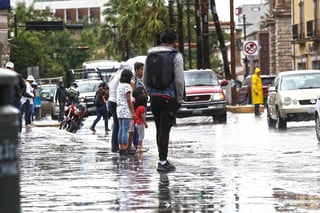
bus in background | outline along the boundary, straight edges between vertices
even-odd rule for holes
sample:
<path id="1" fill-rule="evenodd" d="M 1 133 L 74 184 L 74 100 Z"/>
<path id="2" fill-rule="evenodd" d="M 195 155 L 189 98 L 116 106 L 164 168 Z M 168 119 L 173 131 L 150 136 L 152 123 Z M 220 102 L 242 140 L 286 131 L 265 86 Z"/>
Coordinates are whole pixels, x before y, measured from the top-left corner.
<path id="1" fill-rule="evenodd" d="M 108 82 L 111 76 L 118 70 L 120 66 L 120 62 L 112 60 L 95 60 L 91 61 L 87 61 L 83 63 L 83 67 L 79 69 L 73 69 L 69 70 L 67 77 L 67 85 L 70 86 L 73 81 L 80 79 L 99 79 L 105 82 Z"/>

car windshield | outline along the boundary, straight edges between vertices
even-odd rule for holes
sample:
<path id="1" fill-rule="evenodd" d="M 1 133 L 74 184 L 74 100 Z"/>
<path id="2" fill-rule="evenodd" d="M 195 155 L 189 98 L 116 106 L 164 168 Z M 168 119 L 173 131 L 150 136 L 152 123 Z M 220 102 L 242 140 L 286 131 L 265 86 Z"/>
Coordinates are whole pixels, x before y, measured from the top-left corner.
<path id="1" fill-rule="evenodd" d="M 262 79 L 262 83 L 265 85 L 271 85 L 273 83 L 274 77 L 265 77 L 263 78 Z"/>
<path id="2" fill-rule="evenodd" d="M 299 74 L 287 76 L 283 76 L 281 83 L 280 90 L 288 90 L 307 89 L 320 88 L 320 71 L 319 73 Z"/>
<path id="3" fill-rule="evenodd" d="M 57 89 L 57 85 L 42 85 L 40 86 L 41 92 L 47 92 L 51 94 L 52 96 L 54 94 L 56 89 Z"/>
<path id="4" fill-rule="evenodd" d="M 80 94 L 82 93 L 95 92 L 97 89 L 100 83 L 101 82 L 96 81 L 94 82 L 77 82 L 78 86 L 78 88 L 77 88 Z"/>
<path id="5" fill-rule="evenodd" d="M 185 72 L 185 86 L 218 86 L 219 84 L 218 79 L 214 77 L 214 75 L 208 72 Z"/>

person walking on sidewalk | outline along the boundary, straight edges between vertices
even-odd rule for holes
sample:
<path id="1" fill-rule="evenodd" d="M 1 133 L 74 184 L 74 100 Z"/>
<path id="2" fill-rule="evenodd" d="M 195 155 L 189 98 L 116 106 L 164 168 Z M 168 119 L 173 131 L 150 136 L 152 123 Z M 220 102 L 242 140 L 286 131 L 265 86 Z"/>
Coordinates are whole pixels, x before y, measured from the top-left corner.
<path id="1" fill-rule="evenodd" d="M 117 89 L 117 115 L 119 122 L 118 143 L 119 141 L 119 154 L 122 155 L 133 155 L 136 153 L 135 150 L 128 149 L 128 133 L 130 126 L 130 124 L 131 120 L 136 118 L 133 103 L 131 99 L 132 90 L 131 81 L 133 75 L 131 71 L 132 70 L 126 69 L 121 72 L 120 82 Z"/>
<path id="2" fill-rule="evenodd" d="M 105 82 L 104 82 L 100 84 L 96 92 L 95 99 L 96 113 L 97 117 L 96 118 L 93 122 L 90 128 L 90 131 L 91 129 L 94 133 L 96 131 L 95 128 L 96 125 L 100 120 L 102 116 L 104 120 L 105 133 L 107 133 L 109 131 L 108 124 L 108 118 L 109 120 L 108 113 L 107 105 L 108 97 L 108 88 Z"/>
<path id="3" fill-rule="evenodd" d="M 262 81 L 260 76 L 260 72 L 261 72 L 260 68 L 256 67 L 255 70 L 254 74 L 253 74 L 251 82 L 252 86 L 252 102 L 254 106 L 254 110 L 255 116 L 261 116 L 261 114 L 259 110 L 260 104 L 263 104 L 263 92 Z"/>
<path id="4" fill-rule="evenodd" d="M 184 65 L 182 54 L 175 49 L 176 45 L 176 35 L 173 29 L 165 29 L 160 38 L 161 43 L 159 46 L 151 48 L 148 52 L 145 68 L 143 80 L 151 101 L 151 110 L 154 118 L 156 129 L 156 138 L 159 155 L 159 161 L 157 169 L 160 172 L 168 172 L 173 171 L 177 168 L 167 160 L 169 139 L 170 131 L 175 118 L 175 115 L 180 106 L 183 101 L 183 97 L 185 89 L 184 84 Z M 173 73 L 173 78 L 164 89 L 157 89 L 152 83 L 157 83 L 161 81 L 161 79 L 155 79 L 160 74 L 152 70 L 149 67 L 148 61 L 153 62 L 147 58 L 153 54 L 157 54 L 159 55 L 165 52 L 169 52 L 171 57 L 167 57 L 167 59 L 172 61 L 167 61 L 163 64 L 172 64 L 172 66 L 167 66 L 174 70 L 162 69 L 161 72 L 161 77 L 171 75 L 165 73 Z M 156 71 L 157 67 L 153 66 Z"/>

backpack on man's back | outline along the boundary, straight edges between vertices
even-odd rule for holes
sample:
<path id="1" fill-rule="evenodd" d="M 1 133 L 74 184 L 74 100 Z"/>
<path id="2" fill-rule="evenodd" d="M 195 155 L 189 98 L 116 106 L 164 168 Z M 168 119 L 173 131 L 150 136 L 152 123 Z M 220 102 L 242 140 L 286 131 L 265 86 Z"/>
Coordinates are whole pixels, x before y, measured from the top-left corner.
<path id="1" fill-rule="evenodd" d="M 157 90 L 161 90 L 164 89 L 170 85 L 174 79 L 174 63 L 173 63 L 175 55 L 177 54 L 177 51 L 161 51 L 163 52 L 159 52 L 149 53 L 146 59 L 146 68 L 145 72 L 147 73 L 147 82 L 148 86 L 152 88 Z"/>

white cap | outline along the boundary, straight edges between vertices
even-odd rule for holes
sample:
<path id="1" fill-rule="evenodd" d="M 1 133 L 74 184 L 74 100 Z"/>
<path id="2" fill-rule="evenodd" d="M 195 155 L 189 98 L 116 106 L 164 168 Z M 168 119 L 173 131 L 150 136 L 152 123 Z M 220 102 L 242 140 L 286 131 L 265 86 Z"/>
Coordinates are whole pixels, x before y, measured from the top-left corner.
<path id="1" fill-rule="evenodd" d="M 14 63 L 9 61 L 9 62 L 6 63 L 5 67 L 8 68 L 13 69 L 14 67 Z"/>
<path id="2" fill-rule="evenodd" d="M 31 75 L 29 75 L 26 80 L 29 81 L 35 81 L 34 77 Z"/>

